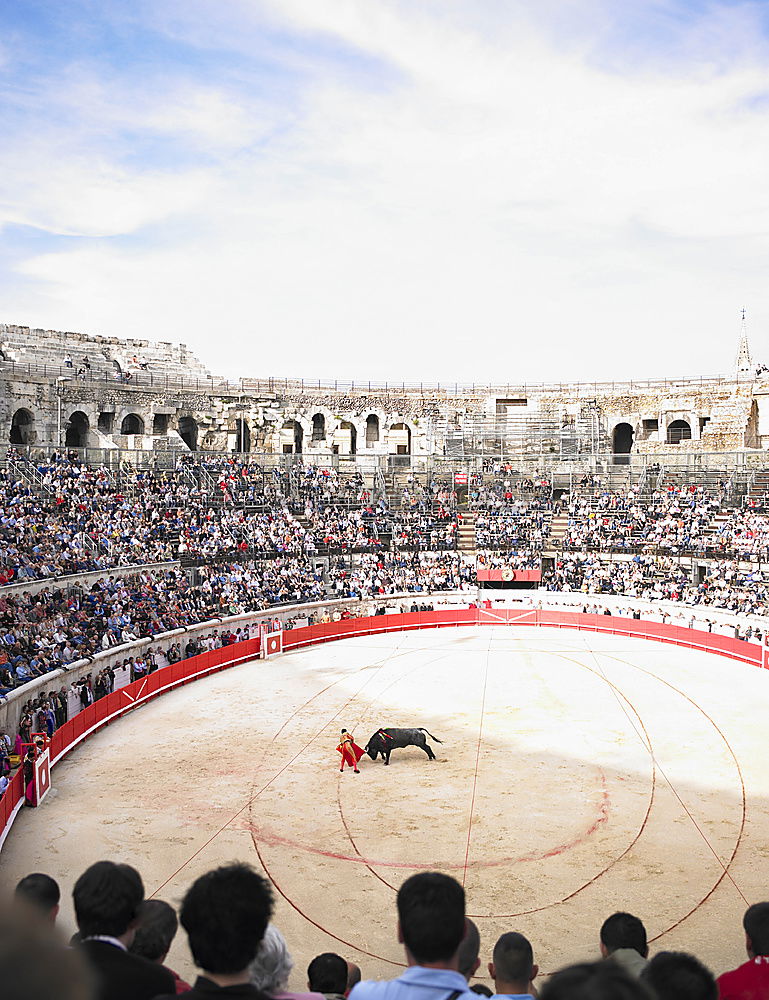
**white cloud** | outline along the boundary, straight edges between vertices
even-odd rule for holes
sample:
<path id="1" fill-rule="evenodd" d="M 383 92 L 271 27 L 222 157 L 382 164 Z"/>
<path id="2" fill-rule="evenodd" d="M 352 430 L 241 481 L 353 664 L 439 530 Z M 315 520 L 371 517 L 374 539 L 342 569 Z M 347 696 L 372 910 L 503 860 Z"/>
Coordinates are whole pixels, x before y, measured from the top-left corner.
<path id="1" fill-rule="evenodd" d="M 205 85 L 169 88 L 156 99 L 106 101 L 96 86 L 83 101 L 86 122 L 175 138 L 209 154 L 205 162 L 172 173 L 111 161 L 102 142 L 94 165 L 84 155 L 56 164 L 14 170 L 15 149 L 5 152 L 7 217 L 62 231 L 90 234 L 136 232 L 172 217 L 183 224 L 184 235 L 124 248 L 109 244 L 40 255 L 20 264 L 21 273 L 42 282 L 39 299 L 19 290 L 13 314 L 29 308 L 28 323 L 187 341 L 217 370 L 237 373 L 426 378 L 555 378 L 677 374 L 730 367 L 739 306 L 749 306 L 755 340 L 769 321 L 769 298 L 763 277 L 769 221 L 765 184 L 769 153 L 766 113 L 750 99 L 769 90 L 769 73 L 747 42 L 741 13 L 712 15 L 742 46 L 732 65 L 712 64 L 715 36 L 708 25 L 693 29 L 701 44 L 689 63 L 603 68 L 587 33 L 568 46 L 517 13 L 491 37 L 462 21 L 462 4 L 441 18 L 442 5 L 274 0 L 267 12 L 296 31 L 307 51 L 296 59 L 315 68 L 298 101 L 286 108 L 282 95 Z M 318 33 L 375 57 L 395 71 L 364 90 L 311 54 Z M 242 14 L 242 47 L 260 24 Z M 200 23 L 183 28 L 204 44 Z"/>

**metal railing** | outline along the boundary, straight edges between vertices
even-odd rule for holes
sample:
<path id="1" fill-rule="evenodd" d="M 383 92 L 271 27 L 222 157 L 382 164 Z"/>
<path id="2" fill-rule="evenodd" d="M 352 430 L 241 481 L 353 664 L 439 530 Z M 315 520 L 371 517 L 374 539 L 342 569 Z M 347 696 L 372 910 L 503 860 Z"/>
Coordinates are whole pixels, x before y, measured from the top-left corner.
<path id="1" fill-rule="evenodd" d="M 87 384 L 100 383 L 116 384 L 123 388 L 152 388 L 215 393 L 221 395 L 273 395 L 299 393 L 328 392 L 385 395 L 432 395 L 446 397 L 525 397 L 529 394 L 569 394 L 576 397 L 613 393 L 625 394 L 644 389 L 668 389 L 674 387 L 722 388 L 725 384 L 753 380 L 730 375 L 596 382 L 575 382 L 571 381 L 524 383 L 509 383 L 404 381 L 396 382 L 369 380 L 311 379 L 281 377 L 228 379 L 217 375 L 185 377 L 167 373 L 139 370 L 131 372 L 127 382 L 120 372 L 91 370 L 79 375 L 76 369 L 60 364 L 36 363 L 28 361 L 1 360 L 0 369 L 7 377 L 39 377 L 53 381 L 58 377 L 67 376 L 75 383 Z"/>

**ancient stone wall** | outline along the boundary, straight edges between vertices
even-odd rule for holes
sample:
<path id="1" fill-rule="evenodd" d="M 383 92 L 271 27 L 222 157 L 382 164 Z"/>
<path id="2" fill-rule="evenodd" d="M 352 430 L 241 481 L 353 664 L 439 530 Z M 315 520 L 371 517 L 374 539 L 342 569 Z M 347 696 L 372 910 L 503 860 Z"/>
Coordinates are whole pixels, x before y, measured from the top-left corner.
<path id="1" fill-rule="evenodd" d="M 769 385 L 752 378 L 589 384 L 457 388 L 369 386 L 361 392 L 292 382 L 247 380 L 235 386 L 215 377 L 184 346 L 140 340 L 129 341 L 0 325 L 2 396 L 0 400 L 0 441 L 4 444 L 154 450 L 160 448 L 304 455 L 309 457 L 468 456 L 482 454 L 575 456 L 616 451 L 642 455 L 666 452 L 735 451 L 769 445 Z"/>

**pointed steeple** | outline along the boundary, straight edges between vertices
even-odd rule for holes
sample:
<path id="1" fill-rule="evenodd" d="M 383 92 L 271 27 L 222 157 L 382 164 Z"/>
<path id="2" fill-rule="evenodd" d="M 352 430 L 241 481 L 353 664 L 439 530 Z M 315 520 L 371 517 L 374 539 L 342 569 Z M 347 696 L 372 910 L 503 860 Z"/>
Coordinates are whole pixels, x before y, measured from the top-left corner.
<path id="1" fill-rule="evenodd" d="M 746 323 L 746 310 L 742 308 L 741 330 L 738 351 L 736 359 L 736 371 L 738 375 L 743 374 L 755 374 L 755 366 L 752 359 L 748 342 Z"/>

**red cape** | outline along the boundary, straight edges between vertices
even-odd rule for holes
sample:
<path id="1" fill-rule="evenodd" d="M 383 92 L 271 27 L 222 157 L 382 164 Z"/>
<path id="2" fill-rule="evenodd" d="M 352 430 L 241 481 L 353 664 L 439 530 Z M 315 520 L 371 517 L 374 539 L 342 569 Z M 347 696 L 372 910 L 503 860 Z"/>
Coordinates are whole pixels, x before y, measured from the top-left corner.
<path id="1" fill-rule="evenodd" d="M 349 749 L 355 756 L 355 762 L 357 763 L 364 754 L 365 751 L 361 748 L 353 741 L 346 741 L 344 744 L 340 744 L 337 748 L 337 752 L 344 756 Z"/>

